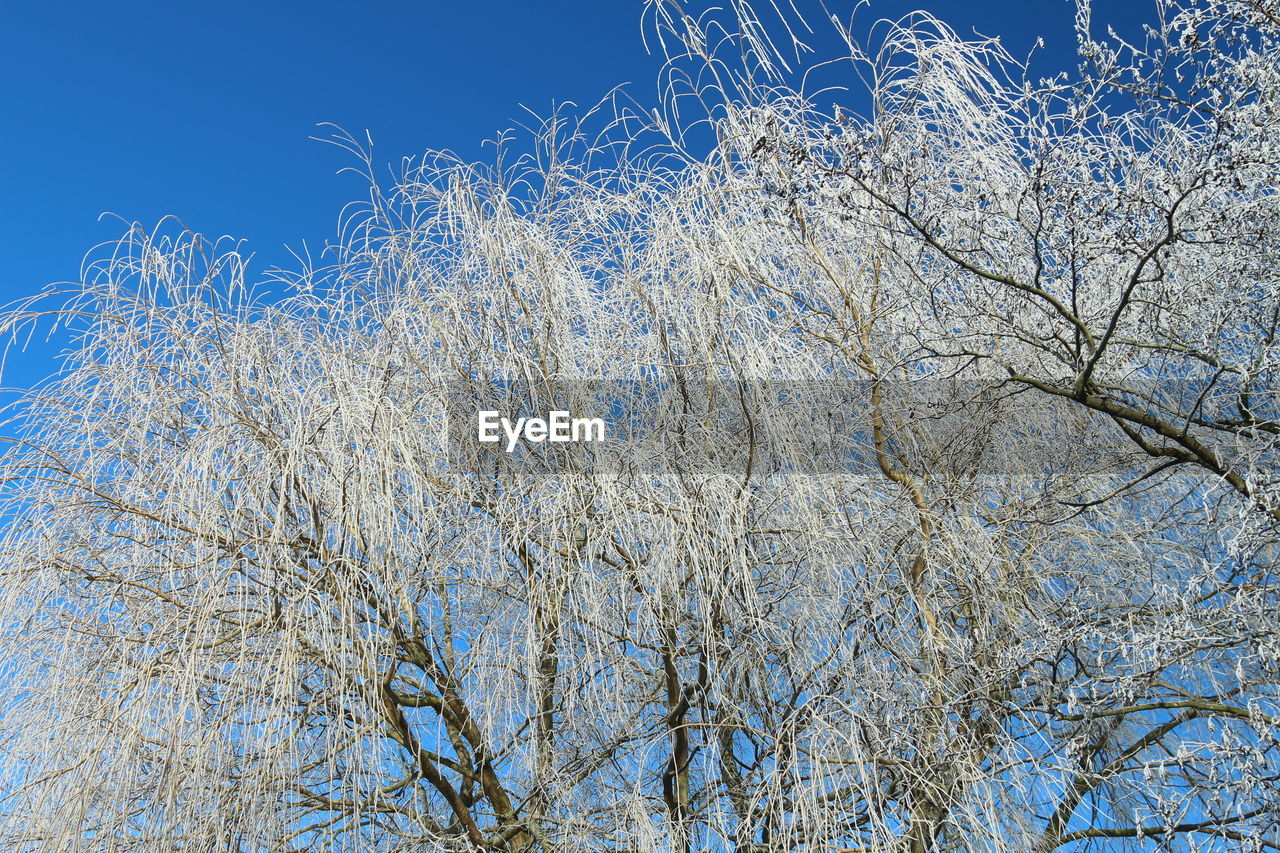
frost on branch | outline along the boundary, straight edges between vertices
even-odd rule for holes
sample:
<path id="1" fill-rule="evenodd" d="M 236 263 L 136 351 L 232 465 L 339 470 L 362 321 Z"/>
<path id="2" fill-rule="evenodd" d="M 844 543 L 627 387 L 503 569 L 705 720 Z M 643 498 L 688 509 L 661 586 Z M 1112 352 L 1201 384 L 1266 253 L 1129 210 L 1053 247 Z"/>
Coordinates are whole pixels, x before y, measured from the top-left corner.
<path id="1" fill-rule="evenodd" d="M 673 3 L 650 3 L 648 37 L 671 58 L 664 109 L 644 120 L 622 110 L 600 135 L 556 115 L 535 134 L 535 154 L 486 168 L 431 155 L 349 214 L 324 264 L 281 274 L 286 294 L 255 293 L 236 250 L 189 235 L 133 230 L 87 271 L 82 288 L 11 308 L 4 327 L 18 335 L 52 312 L 75 339 L 61 371 L 17 404 L 3 467 L 6 518 L 0 615 L 0 838 L 10 851 L 509 851 L 839 851 L 1261 850 L 1279 847 L 1276 369 L 1280 75 L 1274 2 L 1166 3 L 1142 44 L 1108 35 L 1087 6 L 1078 14 L 1081 68 L 1037 82 L 993 39 L 964 39 L 926 14 L 870 25 L 758 3 L 692 18 Z M 625 463 L 584 456 L 539 472 L 506 455 L 460 456 L 449 432 L 460 399 L 546 412 L 558 392 L 582 401 L 622 386 L 616 418 L 669 430 Z M 849 390 L 847 466 L 805 470 L 807 449 L 830 439 L 833 412 L 770 406 L 766 388 Z M 822 64 L 804 42 L 832 25 L 845 48 L 846 94 L 811 94 L 803 68 Z M 716 417 L 733 426 L 734 465 L 705 465 Z"/>

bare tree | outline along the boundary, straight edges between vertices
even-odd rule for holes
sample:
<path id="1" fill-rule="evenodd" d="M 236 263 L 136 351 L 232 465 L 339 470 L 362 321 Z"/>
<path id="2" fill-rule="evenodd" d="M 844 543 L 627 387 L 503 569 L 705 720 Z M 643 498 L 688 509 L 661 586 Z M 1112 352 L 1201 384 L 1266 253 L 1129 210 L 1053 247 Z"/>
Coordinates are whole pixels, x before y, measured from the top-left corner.
<path id="1" fill-rule="evenodd" d="M 1280 156 L 1279 16 L 1270 0 L 1163 3 L 1143 45 L 1094 36 L 1088 5 L 1079 12 L 1080 72 L 1036 83 L 994 40 L 966 40 L 923 12 L 895 22 L 830 19 L 849 56 L 802 73 L 800 37 L 823 20 L 739 1 L 714 17 L 653 3 L 650 32 L 671 60 L 666 108 L 648 119 L 620 109 L 599 136 L 557 115 L 536 131 L 534 154 L 483 168 L 432 155 L 382 189 L 366 147 L 338 135 L 369 170 L 370 199 L 348 218 L 325 266 L 300 265 L 276 299 L 254 294 L 234 248 L 134 229 L 52 310 L 33 300 L 5 315 L 15 334 L 51 313 L 76 337 L 60 373 L 22 398 L 3 465 L 5 505 L 0 836 L 12 851 L 848 851 L 1255 850 L 1280 848 L 1275 370 Z M 603 410 L 617 434 L 611 444 L 501 452 L 469 441 L 479 408 L 526 414 L 560 407 Z M 868 108 L 824 111 L 808 88 L 834 68 L 866 90 Z"/>

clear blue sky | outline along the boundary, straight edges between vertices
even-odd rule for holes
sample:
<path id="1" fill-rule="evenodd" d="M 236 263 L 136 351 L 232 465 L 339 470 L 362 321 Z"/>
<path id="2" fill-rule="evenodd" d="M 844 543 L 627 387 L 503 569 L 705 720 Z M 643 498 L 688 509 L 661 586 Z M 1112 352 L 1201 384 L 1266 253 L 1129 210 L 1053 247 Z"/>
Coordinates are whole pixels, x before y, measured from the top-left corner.
<path id="1" fill-rule="evenodd" d="M 358 178 L 334 174 L 352 161 L 335 147 L 308 140 L 319 122 L 332 122 L 358 133 L 371 131 L 381 164 L 431 148 L 449 148 L 471 160 L 487 156 L 480 143 L 525 117 L 521 104 L 544 114 L 556 102 L 594 103 L 614 85 L 630 81 L 632 96 L 646 105 L 654 101 L 659 60 L 646 54 L 641 41 L 642 0 L 493 0 L 489 2 L 249 2 L 187 3 L 12 0 L 5 5 L 0 40 L 0 303 L 32 293 L 50 282 L 76 279 L 83 255 L 95 244 L 121 236 L 122 222 L 97 218 L 108 211 L 149 226 L 171 213 L 196 232 L 245 238 L 259 269 L 288 259 L 282 245 L 321 244 L 333 234 L 340 207 L 363 194 Z M 1049 40 L 1047 57 L 1071 65 L 1073 5 L 1067 0 L 876 0 L 862 15 L 895 17 L 922 6 L 963 31 L 1000 35 L 1014 56 L 1023 56 L 1039 34 Z M 33 352 L 16 366 L 11 356 L 3 384 L 23 383 L 50 372 L 46 354 Z M 826 0 L 832 9 L 852 7 L 854 0 Z M 1124 8 L 1125 0 L 1110 0 L 1105 7 Z"/>

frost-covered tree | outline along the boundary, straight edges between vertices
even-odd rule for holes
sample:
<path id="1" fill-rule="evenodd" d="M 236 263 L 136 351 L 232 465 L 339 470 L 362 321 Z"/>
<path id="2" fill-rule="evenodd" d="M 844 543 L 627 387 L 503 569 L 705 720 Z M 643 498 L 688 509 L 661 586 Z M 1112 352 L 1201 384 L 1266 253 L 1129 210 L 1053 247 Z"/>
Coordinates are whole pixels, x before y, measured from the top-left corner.
<path id="1" fill-rule="evenodd" d="M 60 371 L 17 403 L 2 467 L 5 513 L 0 604 L 0 840 L 13 851 L 505 851 L 846 851 L 1259 850 L 1280 848 L 1280 615 L 1275 559 L 1280 510 L 1275 375 L 1280 349 L 1280 14 L 1273 0 L 1162 1 L 1141 43 L 1096 34 L 1088 5 L 1079 10 L 1079 71 L 1036 81 L 994 41 L 964 39 L 925 13 L 876 24 L 743 2 L 701 18 L 668 1 L 650 5 L 649 33 L 671 59 L 666 108 L 646 117 L 621 111 L 600 135 L 557 116 L 538 131 L 532 155 L 486 167 L 431 155 L 383 189 L 356 139 L 336 137 L 369 167 L 371 191 L 324 262 L 279 275 L 285 294 L 259 296 L 234 248 L 136 228 L 89 269 L 81 288 L 11 308 L 4 320 L 16 335 L 51 314 L 74 340 Z M 491 451 L 467 440 L 479 407 L 524 414 L 596 405 L 618 431 L 612 445 Z M 840 36 L 848 56 L 801 72 L 802 37 L 822 25 Z M 850 87 L 834 110 L 809 90 L 835 74 Z"/>

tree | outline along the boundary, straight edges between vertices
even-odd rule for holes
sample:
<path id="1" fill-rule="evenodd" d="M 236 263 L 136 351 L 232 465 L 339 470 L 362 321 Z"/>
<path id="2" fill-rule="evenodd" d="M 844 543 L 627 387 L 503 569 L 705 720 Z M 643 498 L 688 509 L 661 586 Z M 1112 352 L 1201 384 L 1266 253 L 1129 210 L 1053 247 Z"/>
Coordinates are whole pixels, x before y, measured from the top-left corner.
<path id="1" fill-rule="evenodd" d="M 5 649 L 0 837 L 18 851 L 631 851 L 1269 849 L 1280 847 L 1276 430 L 1280 17 L 1270 0 L 1166 3 L 1142 46 L 1093 36 L 1089 6 L 1080 7 L 1080 73 L 1035 83 L 993 40 L 966 40 L 924 13 L 866 30 L 834 20 L 871 106 L 823 112 L 773 35 L 806 31 L 790 16 L 767 24 L 744 2 L 700 19 L 654 3 L 652 27 L 671 57 L 672 98 L 652 121 L 621 110 L 602 135 L 555 116 L 538 131 L 534 155 L 488 168 L 431 156 L 383 191 L 358 141 L 338 136 L 370 169 L 370 201 L 347 221 L 327 267 L 297 269 L 280 298 L 256 296 L 235 249 L 133 229 L 52 312 L 77 338 L 61 372 L 23 398 L 3 467 L 7 517 L 0 623 Z M 465 440 L 478 408 L 529 414 L 562 406 L 601 410 L 628 435 L 609 446 L 496 451 Z M 6 314 L 15 334 L 48 313 L 35 301 Z M 715 130 L 704 155 L 691 155 L 700 127 Z"/>

